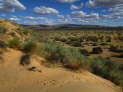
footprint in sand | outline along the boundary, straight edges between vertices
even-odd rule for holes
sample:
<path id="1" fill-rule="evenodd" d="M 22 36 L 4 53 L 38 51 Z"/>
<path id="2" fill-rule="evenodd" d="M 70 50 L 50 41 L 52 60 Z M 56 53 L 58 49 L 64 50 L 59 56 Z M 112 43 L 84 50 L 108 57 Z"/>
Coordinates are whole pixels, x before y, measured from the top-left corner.
<path id="1" fill-rule="evenodd" d="M 55 86 L 56 85 L 56 81 L 54 80 L 43 80 L 45 81 L 41 81 L 37 82 L 40 83 L 38 84 L 42 86 L 40 87 L 44 87 Z"/>

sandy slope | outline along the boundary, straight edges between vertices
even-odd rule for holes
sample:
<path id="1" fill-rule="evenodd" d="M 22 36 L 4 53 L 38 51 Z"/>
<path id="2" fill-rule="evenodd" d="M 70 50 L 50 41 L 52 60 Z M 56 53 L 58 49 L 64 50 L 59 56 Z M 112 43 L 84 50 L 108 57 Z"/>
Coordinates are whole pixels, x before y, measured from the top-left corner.
<path id="1" fill-rule="evenodd" d="M 18 51 L 12 50 L 10 50 L 8 51 L 1 56 L 3 57 L 2 61 L 4 61 L 4 62 L 0 64 L 0 92 L 120 92 L 120 91 L 119 87 L 117 87 L 112 83 L 109 81 L 105 80 L 90 73 L 86 71 L 83 71 L 83 73 L 75 73 L 68 70 L 66 70 L 62 68 L 48 68 L 42 65 L 41 66 L 39 62 L 36 62 L 40 60 L 34 57 L 32 65 L 34 65 L 40 68 L 42 72 L 37 72 L 39 71 L 33 72 L 34 71 L 29 71 L 24 67 L 19 64 L 20 58 L 22 55 L 22 53 Z"/>

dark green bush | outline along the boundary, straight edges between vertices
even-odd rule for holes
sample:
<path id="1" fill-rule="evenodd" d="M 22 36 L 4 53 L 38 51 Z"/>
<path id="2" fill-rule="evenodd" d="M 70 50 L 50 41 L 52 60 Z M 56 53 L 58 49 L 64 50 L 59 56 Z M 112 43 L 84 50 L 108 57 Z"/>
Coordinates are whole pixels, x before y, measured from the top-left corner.
<path id="1" fill-rule="evenodd" d="M 29 65 L 31 63 L 30 60 L 30 55 L 25 55 L 21 57 L 20 64 L 24 66 L 25 65 Z"/>
<path id="2" fill-rule="evenodd" d="M 21 41 L 19 39 L 15 38 L 14 39 L 9 41 L 8 44 L 9 47 L 11 48 L 15 48 L 20 49 L 21 47 Z"/>
<path id="3" fill-rule="evenodd" d="M 107 59 L 100 57 L 98 57 L 94 59 L 91 61 L 91 66 L 90 66 L 93 73 L 109 80 L 110 80 L 116 84 L 120 85 L 121 84 L 121 80 L 123 80 L 123 72 L 120 67 L 122 66 L 118 63 L 110 60 L 111 59 Z"/>
<path id="4" fill-rule="evenodd" d="M 55 37 L 54 39 L 57 41 L 66 42 L 67 40 L 67 38 L 65 38 Z"/>
<path id="5" fill-rule="evenodd" d="M 51 61 L 55 61 L 61 63 L 66 67 L 68 67 L 74 69 L 81 68 L 81 67 L 85 68 L 89 68 L 88 67 L 87 57 L 83 56 L 78 49 L 74 48 L 69 48 L 60 46 L 56 44 L 46 44 L 43 48 L 43 49 L 45 53 L 45 58 Z"/>
<path id="6" fill-rule="evenodd" d="M 92 51 L 93 54 L 101 54 L 103 51 L 101 47 L 94 47 Z"/>
<path id="7" fill-rule="evenodd" d="M 118 48 L 119 47 L 111 45 L 109 49 L 110 51 L 119 53 L 122 52 L 123 52 L 123 50 Z"/>
<path id="8" fill-rule="evenodd" d="M 24 45 L 22 49 L 25 53 L 32 53 L 36 51 L 37 47 L 36 43 L 32 42 L 28 42 L 25 44 Z"/>
<path id="9" fill-rule="evenodd" d="M 0 48 L 4 48 L 8 47 L 8 46 L 4 41 L 0 40 Z"/>
<path id="10" fill-rule="evenodd" d="M 73 43 L 72 41 L 70 45 L 77 47 L 81 47 L 82 46 L 81 42 L 75 41 L 73 41 Z"/>
<path id="11" fill-rule="evenodd" d="M 0 28 L 0 33 L 6 33 L 8 31 L 4 28 Z"/>
<path id="12" fill-rule="evenodd" d="M 80 53 L 85 56 L 89 56 L 90 53 L 85 49 L 80 49 Z"/>

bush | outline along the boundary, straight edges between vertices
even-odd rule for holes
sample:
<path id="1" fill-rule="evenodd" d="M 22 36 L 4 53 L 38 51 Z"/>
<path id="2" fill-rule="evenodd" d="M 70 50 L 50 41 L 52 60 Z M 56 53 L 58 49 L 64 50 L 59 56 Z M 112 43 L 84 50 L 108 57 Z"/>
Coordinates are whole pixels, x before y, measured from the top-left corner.
<path id="1" fill-rule="evenodd" d="M 123 50 L 120 49 L 116 46 L 111 45 L 109 49 L 110 51 L 119 53 L 122 52 L 123 52 Z"/>
<path id="2" fill-rule="evenodd" d="M 72 44 L 70 45 L 77 47 L 81 47 L 82 46 L 81 42 L 75 41 L 74 41 L 70 43 Z"/>
<path id="3" fill-rule="evenodd" d="M 65 67 L 73 69 L 79 69 L 80 68 L 89 69 L 89 65 L 88 58 L 82 55 L 78 49 L 74 48 L 63 48 L 61 52 L 63 59 L 63 61 L 62 61 L 65 66 Z"/>
<path id="4" fill-rule="evenodd" d="M 8 47 L 8 46 L 4 41 L 0 40 L 0 48 L 4 48 Z"/>
<path id="5" fill-rule="evenodd" d="M 67 38 L 63 38 L 55 37 L 54 39 L 57 41 L 66 42 L 67 40 Z"/>
<path id="6" fill-rule="evenodd" d="M 109 60 L 111 59 L 107 59 L 100 57 L 98 57 L 94 59 L 91 61 L 91 66 L 90 66 L 93 73 L 109 80 L 110 80 L 116 84 L 120 85 L 121 83 L 121 79 L 123 82 L 123 73 L 121 69 L 119 68 L 121 67 L 119 63 Z"/>
<path id="7" fill-rule="evenodd" d="M 80 49 L 80 53 L 85 56 L 89 56 L 89 52 L 85 49 Z"/>
<path id="8" fill-rule="evenodd" d="M 0 28 L 0 33 L 6 33 L 8 31 L 4 28 Z"/>
<path id="9" fill-rule="evenodd" d="M 28 42 L 23 46 L 22 50 L 26 53 L 32 53 L 36 51 L 37 47 L 36 43 L 32 42 Z"/>
<path id="10" fill-rule="evenodd" d="M 92 53 L 95 54 L 101 54 L 103 51 L 101 47 L 95 47 L 94 49 L 93 47 Z"/>
<path id="11" fill-rule="evenodd" d="M 19 39 L 15 38 L 14 39 L 9 41 L 8 44 L 9 47 L 12 48 L 16 48 L 20 49 L 21 47 L 21 41 Z"/>
<path id="12" fill-rule="evenodd" d="M 81 67 L 86 68 L 88 68 L 88 65 L 86 61 L 87 61 L 87 57 L 83 56 L 78 49 L 74 48 L 70 48 L 59 46 L 61 45 L 53 44 L 45 44 L 47 45 L 43 46 L 43 49 L 45 53 L 45 58 L 49 60 L 50 61 L 55 61 L 61 63 L 66 67 L 72 68 L 73 69 L 77 69 Z"/>
<path id="13" fill-rule="evenodd" d="M 20 64 L 23 65 L 29 65 L 30 63 L 30 55 L 25 55 L 21 57 Z"/>
<path id="14" fill-rule="evenodd" d="M 77 47 L 81 47 L 82 46 L 81 42 L 75 41 L 67 41 L 66 43 L 72 46 Z"/>
<path id="15" fill-rule="evenodd" d="M 49 60 L 54 61 L 60 62 L 61 61 L 60 58 L 61 60 L 60 53 L 60 49 L 61 47 L 56 44 L 49 43 L 51 44 L 46 44 L 43 48 L 43 49 L 45 53 L 45 58 Z"/>

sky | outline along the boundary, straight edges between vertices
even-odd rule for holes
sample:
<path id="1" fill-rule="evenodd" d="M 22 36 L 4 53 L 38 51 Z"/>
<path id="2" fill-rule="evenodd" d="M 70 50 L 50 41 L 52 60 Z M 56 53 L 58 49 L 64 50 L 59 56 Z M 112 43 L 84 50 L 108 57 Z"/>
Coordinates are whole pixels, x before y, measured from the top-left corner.
<path id="1" fill-rule="evenodd" d="M 72 24 L 95 25 L 114 26 L 123 26 L 123 0 L 0 0 L 0 18 L 6 18 L 12 21 L 16 22 L 20 24 L 30 25 L 45 24 L 51 25 L 54 24 Z"/>

